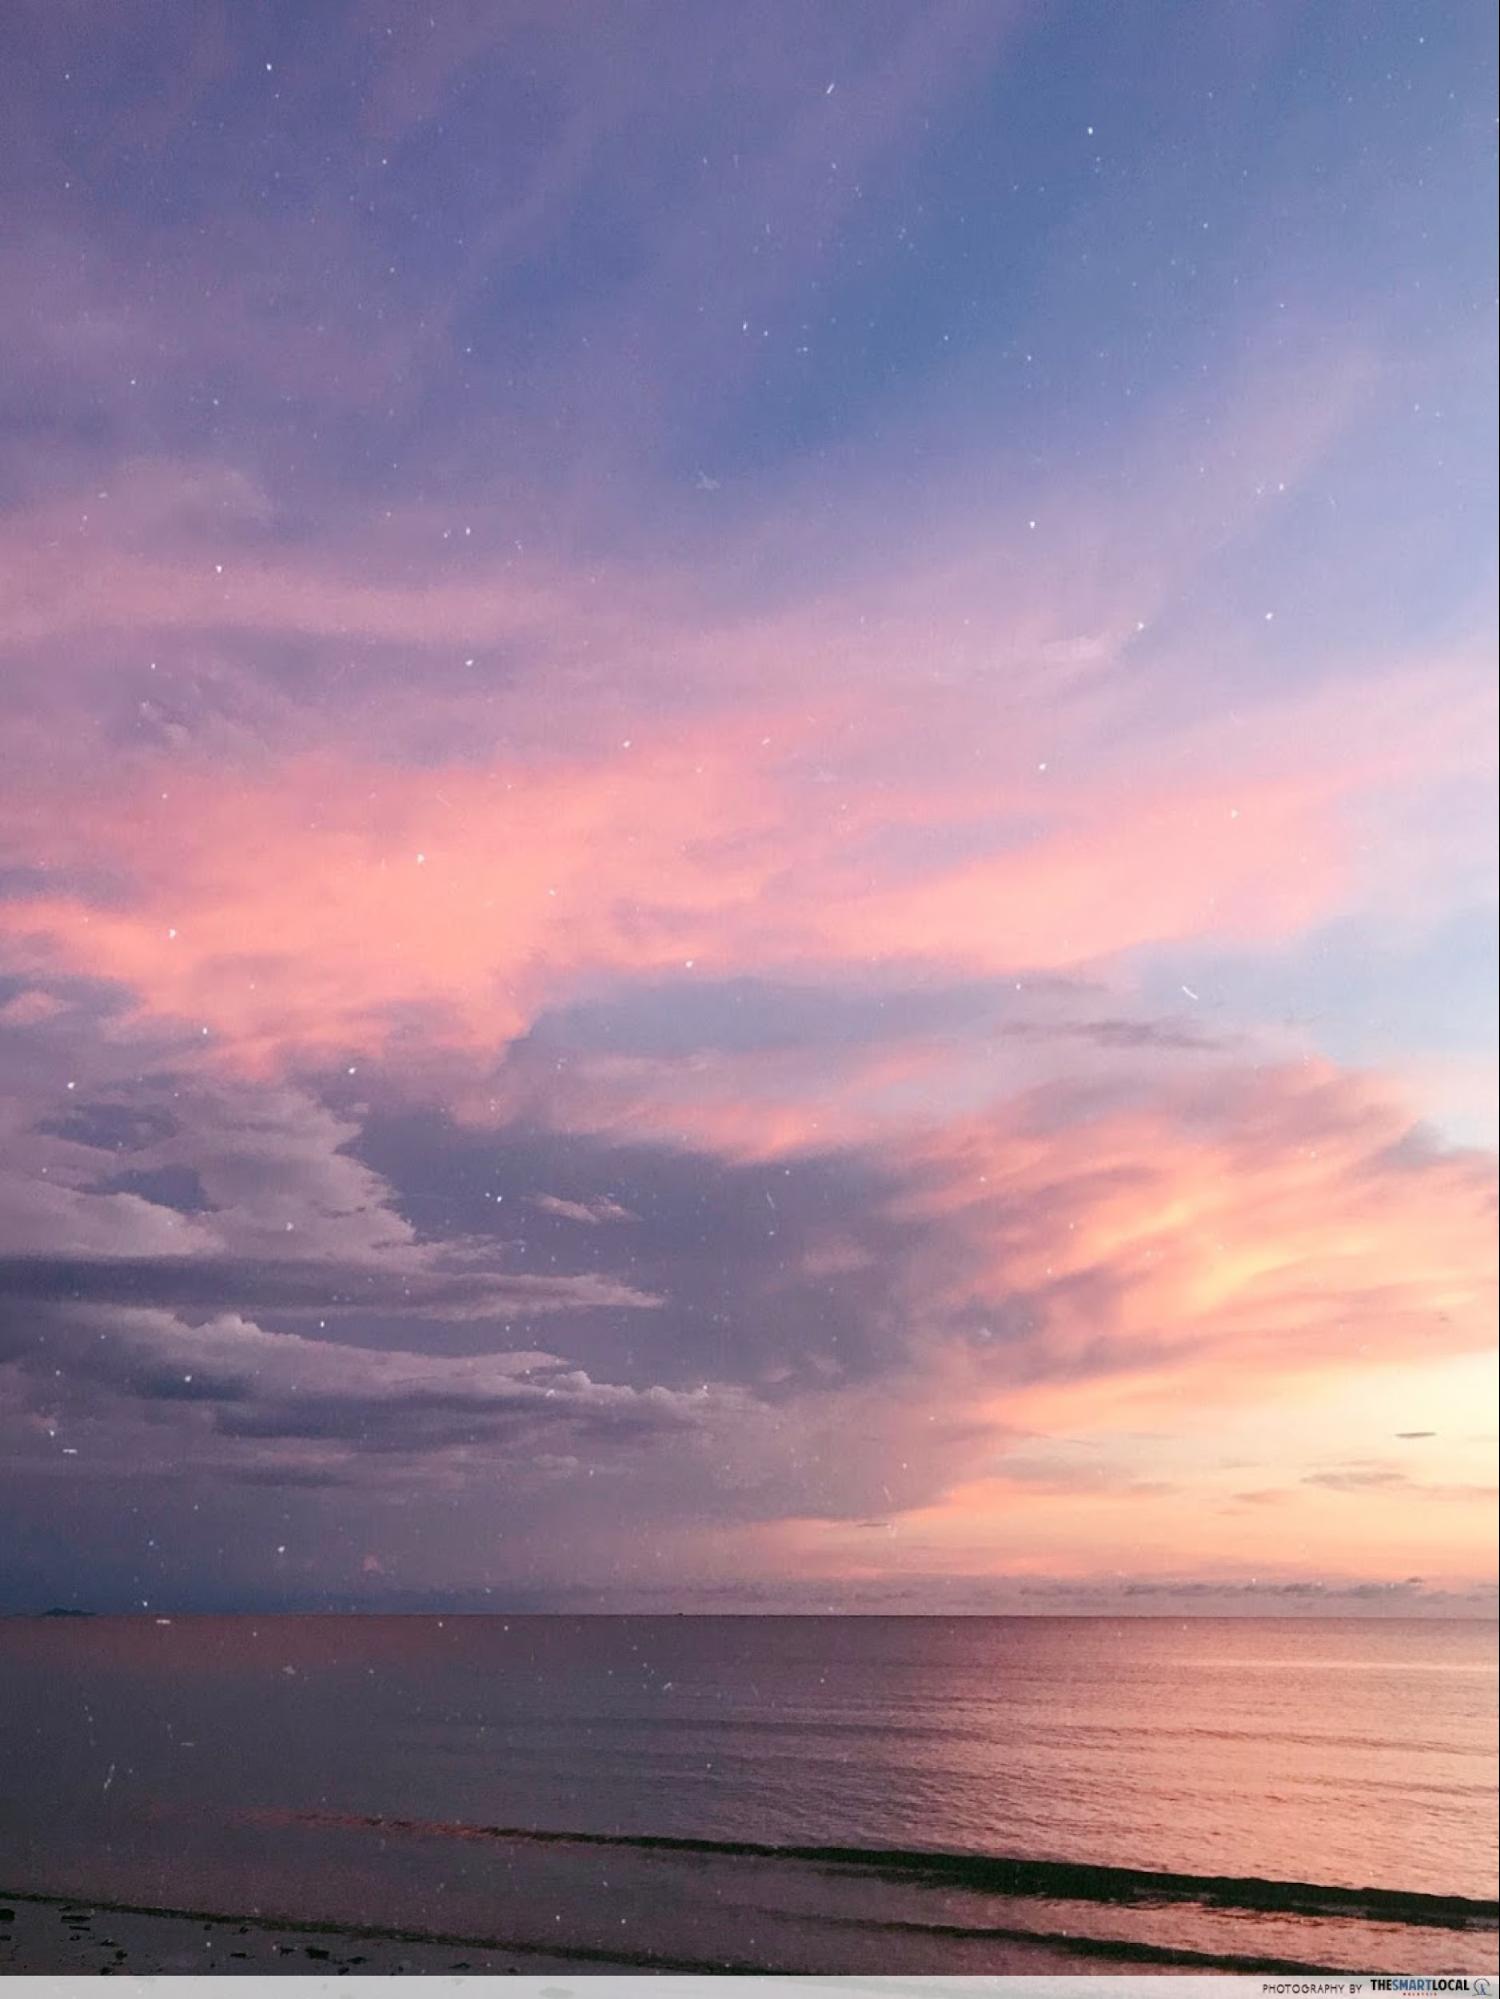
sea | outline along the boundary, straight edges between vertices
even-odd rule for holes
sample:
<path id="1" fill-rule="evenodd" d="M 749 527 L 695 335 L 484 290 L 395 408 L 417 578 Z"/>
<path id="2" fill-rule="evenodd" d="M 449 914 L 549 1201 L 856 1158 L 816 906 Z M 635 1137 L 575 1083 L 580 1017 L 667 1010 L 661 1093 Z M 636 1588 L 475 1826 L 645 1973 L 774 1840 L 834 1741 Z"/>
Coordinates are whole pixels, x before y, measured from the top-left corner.
<path id="1" fill-rule="evenodd" d="M 1497 1627 L 1453 1621 L 918 1617 L 174 1616 L 0 1619 L 0 1890 L 143 1908 L 293 1920 L 559 1954 L 586 1967 L 870 1974 L 1230 1970 L 1493 1974 L 1497 1951 Z"/>

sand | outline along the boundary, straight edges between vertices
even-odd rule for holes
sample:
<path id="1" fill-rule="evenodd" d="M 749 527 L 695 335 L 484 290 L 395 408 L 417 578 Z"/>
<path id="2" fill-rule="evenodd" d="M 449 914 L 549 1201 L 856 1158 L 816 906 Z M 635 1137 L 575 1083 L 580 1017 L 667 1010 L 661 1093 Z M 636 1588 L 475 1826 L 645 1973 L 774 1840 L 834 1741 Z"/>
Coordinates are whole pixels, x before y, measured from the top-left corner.
<path id="1" fill-rule="evenodd" d="M 523 1973 L 626 1971 L 635 1967 L 542 1952 L 396 1931 L 323 1929 L 310 1924 L 139 1909 L 98 1902 L 0 1892 L 0 1975 L 81 1974 L 254 1974 Z"/>

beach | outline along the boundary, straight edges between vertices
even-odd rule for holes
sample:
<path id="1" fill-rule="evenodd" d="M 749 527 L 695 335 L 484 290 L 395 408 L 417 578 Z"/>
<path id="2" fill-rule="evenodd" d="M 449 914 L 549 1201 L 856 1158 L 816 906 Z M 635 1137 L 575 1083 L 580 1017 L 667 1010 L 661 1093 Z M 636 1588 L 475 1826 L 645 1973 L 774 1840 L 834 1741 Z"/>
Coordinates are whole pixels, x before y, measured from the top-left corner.
<path id="1" fill-rule="evenodd" d="M 306 1925 L 167 1912 L 52 1898 L 0 1896 L 0 1976 L 55 1974 L 330 1974 L 576 1972 L 618 1968 L 539 1952 L 519 1953 L 379 1930 L 349 1931 Z"/>

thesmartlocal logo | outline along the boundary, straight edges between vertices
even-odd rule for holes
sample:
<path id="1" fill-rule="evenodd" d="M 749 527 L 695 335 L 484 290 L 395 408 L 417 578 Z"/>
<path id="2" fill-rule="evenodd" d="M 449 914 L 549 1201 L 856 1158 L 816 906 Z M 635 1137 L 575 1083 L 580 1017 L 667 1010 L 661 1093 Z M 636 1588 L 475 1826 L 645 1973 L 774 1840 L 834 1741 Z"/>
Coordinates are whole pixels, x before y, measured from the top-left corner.
<path id="1" fill-rule="evenodd" d="M 1352 1977 L 1330 1974 L 1326 1976 L 1313 1975 L 1303 1980 L 1267 1979 L 1260 1981 L 1259 1990 L 1268 1999 L 1293 1999 L 1293 1995 L 1322 1995 L 1322 1999 L 1334 1994 L 1354 1996 L 1372 1993 L 1426 1994 L 1433 1993 L 1473 1994 L 1475 1999 L 1495 1999 L 1496 1981 L 1488 1976 L 1417 1976 L 1413 1975 Z M 1205 1990 L 1222 1982 L 1226 1990 L 1235 1982 L 1227 1978 L 1201 1981 Z M 1097 1980 L 1100 1985 L 1110 1981 Z"/>
<path id="2" fill-rule="evenodd" d="M 1319 1995 L 1324 1999 L 1336 1994 L 1350 1996 L 1377 1993 L 1422 1994 L 1438 1993 L 1473 1994 L 1475 1999 L 1496 1999 L 1496 1980 L 1488 1976 L 1422 1976 L 1408 1975 L 1347 1977 L 1334 1974 L 1320 1976 L 1315 1974 L 1302 1980 L 1264 1979 L 1259 1982 L 1260 1993 L 1268 1999 L 1292 1999 L 1292 1995 Z M 1225 1977 L 1190 1981 L 1205 1993 L 1222 1985 L 1226 1991 L 1233 1985 L 1246 1982 Z M 1096 1988 L 1113 1981 L 1098 1978 Z"/>
<path id="3" fill-rule="evenodd" d="M 1488 1978 L 1394 1976 L 1390 1977 L 1373 1977 L 1368 1980 L 1366 1989 L 1374 1992 L 1425 1993 L 1439 1992 L 1472 1993 L 1483 1999 L 1493 1991 L 1493 1981 Z"/>

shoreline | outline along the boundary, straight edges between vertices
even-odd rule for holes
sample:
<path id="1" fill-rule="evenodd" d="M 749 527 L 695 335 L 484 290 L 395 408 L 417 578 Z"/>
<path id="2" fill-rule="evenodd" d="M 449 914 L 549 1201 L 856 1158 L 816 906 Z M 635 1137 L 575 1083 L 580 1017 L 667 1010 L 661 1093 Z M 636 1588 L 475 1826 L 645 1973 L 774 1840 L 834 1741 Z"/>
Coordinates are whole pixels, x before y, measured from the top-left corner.
<path id="1" fill-rule="evenodd" d="M 29 1890 L 0 1890 L 0 1976 L 209 1974 L 216 1975 L 561 1974 L 798 1975 L 785 1967 L 727 1959 L 707 1961 L 646 1952 L 609 1952 L 584 1946 L 558 1948 L 412 1927 L 326 1922 L 257 1913 L 175 1909 Z M 1162 1975 L 1216 1972 L 1330 1977 L 1340 1975 L 1327 1966 L 1285 1958 L 1218 1954 L 1111 1939 L 1070 1937 L 996 1928 L 987 1933 L 998 1952 L 1010 1961 L 989 1966 L 989 1976 L 1009 1972 L 1114 1973 L 1149 1970 Z M 938 1925 L 929 1934 L 975 1935 Z"/>
<path id="2" fill-rule="evenodd" d="M 551 1952 L 537 1946 L 402 1927 L 332 1923 L 259 1914 L 169 1909 L 83 1896 L 0 1889 L 0 1977 L 57 1974 L 309 1974 L 328 1975 L 412 1973 L 587 1973 L 698 1969 L 663 1960 L 573 1949 Z"/>

